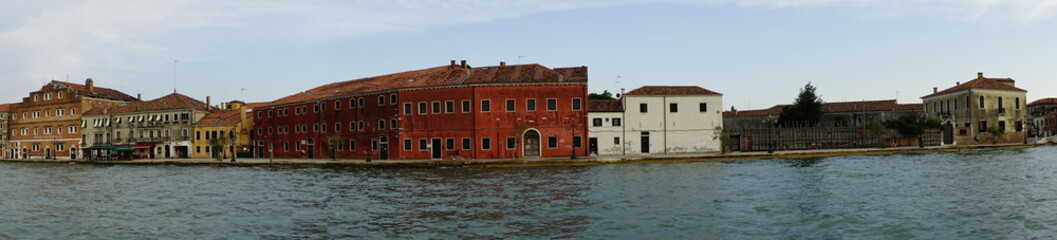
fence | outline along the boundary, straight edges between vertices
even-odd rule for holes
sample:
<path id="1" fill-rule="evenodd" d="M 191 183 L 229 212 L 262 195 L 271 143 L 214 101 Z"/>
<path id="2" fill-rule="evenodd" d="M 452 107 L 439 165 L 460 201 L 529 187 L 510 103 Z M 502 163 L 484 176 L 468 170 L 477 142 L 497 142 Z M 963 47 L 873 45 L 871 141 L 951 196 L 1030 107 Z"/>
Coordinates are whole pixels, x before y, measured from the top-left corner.
<path id="1" fill-rule="evenodd" d="M 941 135 L 938 129 L 928 129 L 920 136 L 903 136 L 893 129 L 887 129 L 883 131 L 876 131 L 863 127 L 827 127 L 815 126 L 813 127 L 779 128 L 754 128 L 748 129 L 744 128 L 728 129 L 723 132 L 730 139 L 729 146 L 732 151 L 798 150 L 821 149 L 862 148 L 889 147 L 918 146 L 940 146 Z"/>

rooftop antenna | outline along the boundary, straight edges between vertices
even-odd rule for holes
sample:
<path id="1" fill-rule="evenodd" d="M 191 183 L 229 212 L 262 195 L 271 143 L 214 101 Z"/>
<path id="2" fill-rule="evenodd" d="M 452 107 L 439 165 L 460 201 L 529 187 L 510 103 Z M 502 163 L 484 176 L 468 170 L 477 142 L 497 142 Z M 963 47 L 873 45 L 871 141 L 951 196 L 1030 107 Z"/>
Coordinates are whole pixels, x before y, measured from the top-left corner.
<path id="1" fill-rule="evenodd" d="M 174 59 L 173 64 L 173 83 L 174 93 L 177 93 L 176 82 L 176 64 L 178 63 L 178 59 Z"/>
<path id="2" fill-rule="evenodd" d="M 896 93 L 896 97 L 897 103 L 899 98 L 900 93 L 901 92 L 897 90 Z"/>
<path id="3" fill-rule="evenodd" d="M 517 62 L 520 66 L 521 62 L 521 59 L 527 56 L 518 55 L 520 56 L 517 56 Z"/>
<path id="4" fill-rule="evenodd" d="M 66 81 L 69 82 L 69 78 L 70 74 L 66 74 Z"/>
<path id="5" fill-rule="evenodd" d="M 241 88 L 240 98 L 243 103 L 245 103 L 244 94 L 244 93 L 246 89 L 247 88 Z"/>

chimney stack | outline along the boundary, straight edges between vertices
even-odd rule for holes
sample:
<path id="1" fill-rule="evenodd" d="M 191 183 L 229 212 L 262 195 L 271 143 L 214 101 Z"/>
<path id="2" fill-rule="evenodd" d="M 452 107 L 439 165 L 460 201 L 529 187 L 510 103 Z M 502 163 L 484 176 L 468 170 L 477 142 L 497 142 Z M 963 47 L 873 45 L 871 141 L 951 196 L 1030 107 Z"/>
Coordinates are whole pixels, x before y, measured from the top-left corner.
<path id="1" fill-rule="evenodd" d="M 212 97 L 208 96 L 206 98 L 206 110 L 209 111 L 211 110 L 211 98 Z"/>
<path id="2" fill-rule="evenodd" d="M 983 79 L 984 77 L 984 73 L 982 72 L 978 72 L 978 77 L 979 79 Z"/>
<path id="3" fill-rule="evenodd" d="M 87 91 L 92 92 L 94 92 L 94 82 L 92 78 L 87 78 L 86 81 L 85 86 L 86 84 Z"/>
<path id="4" fill-rule="evenodd" d="M 142 94 L 137 94 L 137 99 L 141 101 L 142 101 Z"/>
<path id="5" fill-rule="evenodd" d="M 936 94 L 934 93 L 938 93 L 938 88 L 936 87 L 933 88 L 933 93 Z"/>
<path id="6" fill-rule="evenodd" d="M 461 67 L 466 68 L 467 66 L 467 61 L 465 60 L 461 60 Z"/>
<path id="7" fill-rule="evenodd" d="M 505 67 L 506 66 L 506 62 L 505 61 L 501 61 L 500 63 L 500 67 Z"/>
<path id="8" fill-rule="evenodd" d="M 454 67 L 456 66 L 456 62 L 455 60 L 451 60 L 450 63 L 450 67 Z"/>
<path id="9" fill-rule="evenodd" d="M 959 86 L 960 84 L 960 82 L 956 82 L 956 86 Z"/>

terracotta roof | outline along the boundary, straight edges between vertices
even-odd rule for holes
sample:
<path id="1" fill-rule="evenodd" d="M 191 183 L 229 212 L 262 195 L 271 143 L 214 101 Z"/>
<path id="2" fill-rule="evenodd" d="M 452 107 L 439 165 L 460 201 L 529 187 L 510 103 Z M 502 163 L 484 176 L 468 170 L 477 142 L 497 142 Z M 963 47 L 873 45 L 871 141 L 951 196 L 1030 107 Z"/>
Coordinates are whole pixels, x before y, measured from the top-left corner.
<path id="1" fill-rule="evenodd" d="M 1046 98 L 1044 99 L 1040 99 L 1028 104 L 1029 107 L 1039 105 L 1057 105 L 1057 98 Z"/>
<path id="2" fill-rule="evenodd" d="M 622 104 L 620 100 L 588 100 L 588 112 L 622 112 L 623 110 Z"/>
<path id="3" fill-rule="evenodd" d="M 72 89 L 79 92 L 80 95 L 90 97 L 124 101 L 138 101 L 138 99 L 121 92 L 112 89 L 93 86 L 94 90 L 90 92 L 85 85 L 55 80 L 52 80 L 50 84 L 53 84 L 62 87 Z"/>
<path id="4" fill-rule="evenodd" d="M 102 115 L 106 109 L 107 114 L 114 114 L 134 112 L 157 111 L 161 110 L 192 109 L 202 111 L 206 111 L 206 104 L 202 102 L 178 93 L 175 93 L 153 100 L 142 102 L 131 102 L 124 106 L 105 108 L 95 108 L 83 114 L 87 116 L 96 115 Z"/>
<path id="5" fill-rule="evenodd" d="M 241 115 L 239 111 L 235 110 L 219 110 L 211 113 L 207 115 L 194 124 L 196 126 L 211 126 L 232 125 L 237 124 L 241 122 Z"/>
<path id="6" fill-rule="evenodd" d="M 861 101 L 835 102 L 823 103 L 822 113 L 868 112 L 887 111 L 903 111 L 924 110 L 924 104 L 898 104 L 896 100 L 876 100 L 872 101 Z M 737 111 L 737 117 L 762 116 L 779 115 L 784 107 L 789 105 L 777 105 L 768 109 L 756 110 Z M 724 111 L 724 117 L 734 117 L 733 113 L 729 111 Z"/>
<path id="7" fill-rule="evenodd" d="M 0 112 L 6 112 L 10 111 L 10 108 L 16 103 L 10 103 L 8 104 L 0 104 Z"/>
<path id="8" fill-rule="evenodd" d="M 517 84 L 540 83 L 587 83 L 587 68 L 583 67 L 551 69 L 537 64 L 527 64 L 525 65 L 513 65 L 482 67 L 478 68 L 464 67 L 458 65 L 437 67 L 345 81 L 328 84 L 288 96 L 269 103 L 261 103 L 257 107 L 275 106 L 300 102 L 365 93 L 411 88 L 454 86 L 476 84 Z"/>
<path id="9" fill-rule="evenodd" d="M 712 91 L 696 86 L 644 86 L 626 93 L 625 95 L 722 95 L 722 94 Z"/>
<path id="10" fill-rule="evenodd" d="M 271 103 L 269 102 L 258 102 L 254 103 L 249 103 L 245 104 L 245 108 L 248 110 L 251 110 L 260 107 L 268 106 L 267 105 Z"/>
<path id="11" fill-rule="evenodd" d="M 1027 91 L 1010 85 L 1015 81 L 1010 78 L 989 78 L 979 77 L 972 80 L 938 92 L 922 97 L 925 98 L 968 89 L 985 89 L 1004 90 L 1025 92 Z"/>

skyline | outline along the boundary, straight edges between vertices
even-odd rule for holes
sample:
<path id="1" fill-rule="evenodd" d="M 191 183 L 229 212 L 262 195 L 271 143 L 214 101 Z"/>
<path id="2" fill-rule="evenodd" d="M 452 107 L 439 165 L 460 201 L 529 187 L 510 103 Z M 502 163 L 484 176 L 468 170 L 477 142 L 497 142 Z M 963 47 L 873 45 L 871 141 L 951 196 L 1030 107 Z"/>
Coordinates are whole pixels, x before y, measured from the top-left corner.
<path id="1" fill-rule="evenodd" d="M 129 2 L 88 0 L 77 2 L 8 3 L 0 24 L 0 50 L 9 54 L 0 65 L 7 86 L 0 91 L 0 102 L 16 102 L 51 79 L 82 83 L 86 77 L 95 79 L 97 85 L 152 99 L 172 93 L 174 87 L 183 94 L 199 99 L 211 96 L 214 102 L 224 102 L 244 97 L 247 102 L 269 101 L 329 83 L 445 65 L 451 60 L 467 60 L 471 66 L 493 66 L 504 60 L 509 64 L 536 63 L 549 67 L 589 66 L 590 92 L 629 90 L 645 85 L 696 85 L 724 94 L 724 109 L 758 109 L 791 103 L 800 87 L 811 81 L 826 102 L 895 99 L 902 103 L 917 103 L 935 87 L 941 90 L 975 78 L 980 71 L 988 77 L 1016 78 L 1018 87 L 1028 90 L 1028 102 L 1057 95 L 1057 71 L 1045 66 L 1057 57 L 1045 54 L 1057 49 L 1053 17 L 1057 4 L 1045 1 L 919 1 L 908 5 L 898 1 L 801 1 L 779 0 L 737 1 L 521 1 L 499 2 L 461 1 L 370 1 L 351 3 L 327 0 L 311 6 L 275 1 L 253 2 L 157 1 Z"/>

